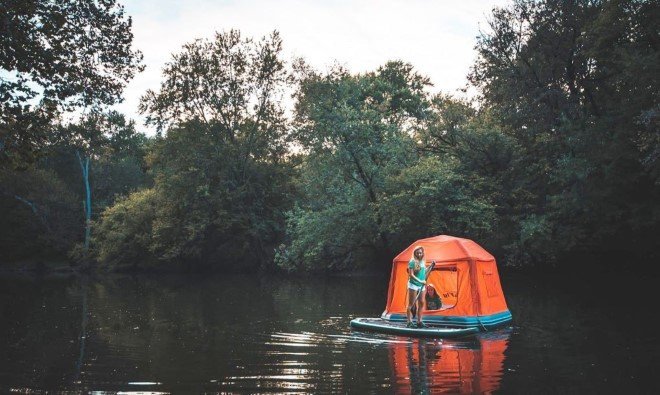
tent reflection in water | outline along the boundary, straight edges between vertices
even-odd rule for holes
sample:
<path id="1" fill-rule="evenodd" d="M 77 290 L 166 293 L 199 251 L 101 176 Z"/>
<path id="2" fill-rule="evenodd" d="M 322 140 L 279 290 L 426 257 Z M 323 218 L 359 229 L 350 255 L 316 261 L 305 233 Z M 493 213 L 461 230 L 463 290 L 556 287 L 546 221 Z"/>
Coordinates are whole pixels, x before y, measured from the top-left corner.
<path id="1" fill-rule="evenodd" d="M 445 392 L 456 393 L 491 393 L 499 389 L 504 367 L 505 355 L 510 334 L 509 329 L 495 332 L 481 334 L 470 341 L 460 340 L 445 340 L 441 342 L 422 339 L 414 339 L 409 343 L 394 342 L 389 344 L 390 360 L 393 376 L 392 385 L 395 392 L 401 394 Z"/>
<path id="2" fill-rule="evenodd" d="M 477 327 L 481 330 L 490 330 L 511 321 L 512 317 L 505 300 L 500 281 L 495 258 L 484 249 L 472 240 L 445 235 L 441 235 L 416 241 L 394 258 L 388 292 L 387 305 L 380 318 L 389 321 L 406 321 L 408 265 L 415 247 L 424 246 L 426 264 L 434 260 L 436 264 L 428 277 L 428 283 L 432 284 L 442 298 L 442 308 L 438 310 L 426 310 L 423 314 L 423 321 L 428 324 L 462 328 Z"/>

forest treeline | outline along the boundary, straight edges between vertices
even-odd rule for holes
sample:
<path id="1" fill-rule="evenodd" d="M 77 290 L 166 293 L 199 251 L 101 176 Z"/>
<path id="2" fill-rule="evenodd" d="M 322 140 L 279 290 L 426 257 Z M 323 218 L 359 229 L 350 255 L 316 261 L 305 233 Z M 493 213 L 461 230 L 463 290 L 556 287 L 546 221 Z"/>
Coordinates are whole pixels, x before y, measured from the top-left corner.
<path id="1" fill-rule="evenodd" d="M 2 1 L 0 97 L 0 247 L 2 263 L 59 257 L 109 270 L 236 270 L 336 271 L 388 266 L 393 256 L 416 239 L 443 233 L 474 239 L 491 251 L 502 264 L 521 267 L 607 262 L 611 264 L 652 263 L 656 258 L 660 231 L 659 30 L 659 1 L 517 1 L 493 11 L 475 43 L 477 58 L 467 74 L 478 95 L 469 100 L 442 93 L 433 95 L 430 80 L 405 61 L 393 60 L 370 72 L 354 73 L 338 64 L 321 73 L 299 59 L 284 59 L 282 39 L 277 32 L 256 40 L 231 29 L 185 44 L 163 68 L 160 88 L 144 93 L 139 110 L 159 133 L 150 137 L 138 131 L 134 122 L 109 108 L 120 100 L 123 88 L 142 68 L 142 53 L 132 48 L 131 20 L 116 1 L 92 2 Z"/>

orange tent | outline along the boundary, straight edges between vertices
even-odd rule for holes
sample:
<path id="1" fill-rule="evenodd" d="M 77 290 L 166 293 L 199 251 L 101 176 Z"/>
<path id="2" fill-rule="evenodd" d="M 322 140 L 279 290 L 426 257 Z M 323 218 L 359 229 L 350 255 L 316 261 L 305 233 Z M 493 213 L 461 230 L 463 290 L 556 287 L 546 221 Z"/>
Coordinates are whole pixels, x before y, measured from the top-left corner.
<path id="1" fill-rule="evenodd" d="M 402 321 L 406 319 L 408 267 L 414 249 L 419 246 L 424 247 L 427 266 L 435 259 L 436 265 L 428 277 L 428 283 L 434 286 L 442 300 L 442 308 L 438 310 L 426 310 L 423 314 L 424 322 L 460 327 L 477 326 L 483 329 L 490 329 L 510 321 L 512 317 L 508 309 L 501 286 L 495 259 L 493 256 L 472 240 L 445 235 L 441 235 L 416 241 L 394 258 L 388 293 L 387 304 L 381 318 L 396 321 Z"/>

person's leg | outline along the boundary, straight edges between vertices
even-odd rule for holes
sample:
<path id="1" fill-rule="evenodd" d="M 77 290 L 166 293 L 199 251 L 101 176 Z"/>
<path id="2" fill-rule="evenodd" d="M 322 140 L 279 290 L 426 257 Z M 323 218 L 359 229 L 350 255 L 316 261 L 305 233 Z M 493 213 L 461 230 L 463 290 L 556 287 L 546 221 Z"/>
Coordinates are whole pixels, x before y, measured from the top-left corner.
<path id="1" fill-rule="evenodd" d="M 412 321 L 412 308 L 416 297 L 417 291 L 416 291 L 409 288 L 407 289 L 408 293 L 408 301 L 406 310 L 407 322 L 407 323 L 411 323 Z"/>
<path id="2" fill-rule="evenodd" d="M 417 302 L 417 319 L 418 327 L 422 322 L 422 316 L 425 309 L 424 297 L 420 297 Z"/>

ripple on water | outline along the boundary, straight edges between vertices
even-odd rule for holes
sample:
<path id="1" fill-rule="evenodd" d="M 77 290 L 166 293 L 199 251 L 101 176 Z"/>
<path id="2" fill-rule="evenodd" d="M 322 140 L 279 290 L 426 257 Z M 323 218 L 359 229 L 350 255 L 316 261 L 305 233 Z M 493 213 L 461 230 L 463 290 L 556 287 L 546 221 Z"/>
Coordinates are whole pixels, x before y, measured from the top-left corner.
<path id="1" fill-rule="evenodd" d="M 272 359 L 255 366 L 245 366 L 239 374 L 228 375 L 217 382 L 223 389 L 245 391 L 289 391 L 293 390 L 312 391 L 319 390 L 335 392 L 342 392 L 345 387 L 345 375 L 347 368 L 352 365 L 350 356 L 338 356 L 351 344 L 362 345 L 387 350 L 387 344 L 410 344 L 409 339 L 347 331 L 347 321 L 345 317 L 331 317 L 318 327 L 325 329 L 337 325 L 339 320 L 343 320 L 341 331 L 332 331 L 325 333 L 310 331 L 276 331 L 269 333 L 259 333 L 251 335 L 255 347 L 262 348 L 260 352 L 266 357 Z M 387 383 L 377 383 L 381 388 L 387 387 Z"/>

